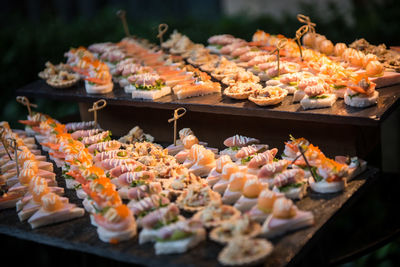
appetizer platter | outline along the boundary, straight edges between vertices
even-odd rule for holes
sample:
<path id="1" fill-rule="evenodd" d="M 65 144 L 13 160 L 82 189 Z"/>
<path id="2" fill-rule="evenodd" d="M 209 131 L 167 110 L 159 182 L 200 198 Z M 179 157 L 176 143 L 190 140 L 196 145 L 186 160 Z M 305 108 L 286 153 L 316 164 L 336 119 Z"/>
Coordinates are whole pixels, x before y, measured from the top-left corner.
<path id="1" fill-rule="evenodd" d="M 72 48 L 65 53 L 66 63 L 59 65 L 77 73 L 85 81 L 72 90 L 64 91 L 49 90 L 39 82 L 33 83 L 22 88 L 17 92 L 24 95 L 90 101 L 103 96 L 110 103 L 143 107 L 172 109 L 179 105 L 194 111 L 272 118 L 319 121 L 338 123 L 373 124 L 386 117 L 388 110 L 398 104 L 400 77 L 398 63 L 400 56 L 396 51 L 386 49 L 384 45 L 374 46 L 363 40 L 359 40 L 348 46 L 343 43 L 334 44 L 324 36 L 315 32 L 315 24 L 306 16 L 298 15 L 299 21 L 304 24 L 296 33 L 295 38 L 270 34 L 258 29 L 249 41 L 226 34 L 211 36 L 208 40 L 208 46 L 192 42 L 189 37 L 175 30 L 165 42 L 161 41 L 160 46 L 151 43 L 147 40 L 135 37 L 127 37 L 116 43 L 106 42 L 93 44 L 87 47 Z M 41 77 L 54 71 L 55 67 L 48 64 L 49 70 L 41 72 Z M 166 33 L 166 29 L 158 34 Z"/>
<path id="2" fill-rule="evenodd" d="M 136 127 L 119 141 L 112 139 L 110 131 L 105 130 L 95 121 L 62 124 L 45 114 L 31 112 L 27 120 L 19 121 L 27 126 L 25 131 L 13 131 L 3 122 L 2 141 L 10 136 L 15 138 L 14 146 L 9 146 L 3 141 L 2 151 L 2 203 L 6 203 L 0 213 L 0 232 L 32 240 L 40 237 L 41 242 L 66 248 L 72 248 L 124 261 L 151 265 L 160 260 L 172 265 L 181 265 L 185 262 L 196 262 L 200 265 L 252 265 L 270 261 L 277 265 L 285 265 L 294 258 L 313 235 L 317 235 L 322 225 L 371 178 L 376 175 L 376 169 L 367 168 L 366 162 L 356 157 L 338 156 L 334 159 L 327 156 L 308 140 L 290 136 L 283 151 L 259 143 L 259 139 L 238 135 L 227 137 L 223 143 L 227 148 L 219 153 L 218 149 L 204 147 L 205 143 L 199 141 L 191 129 L 185 128 L 179 131 L 179 140 L 163 149 L 160 145 L 150 142 L 151 137 Z M 39 155 L 38 144 L 55 165 L 54 169 L 57 173 L 57 183 L 64 187 L 50 189 L 55 180 L 50 171 L 53 165 L 46 163 L 48 159 Z M 16 206 L 21 221 L 28 216 L 31 228 L 43 226 L 42 230 L 29 231 L 26 222 L 14 223 Z M 22 193 L 15 196 L 22 204 L 8 198 L 15 190 Z M 66 217 L 57 214 L 65 210 L 69 211 Z M 10 152 L 18 156 L 14 162 Z M 64 192 L 68 199 L 57 195 Z M 45 224 L 60 223 L 46 228 Z M 31 214 L 31 208 L 39 210 Z M 66 219 L 73 221 L 59 223 Z"/>

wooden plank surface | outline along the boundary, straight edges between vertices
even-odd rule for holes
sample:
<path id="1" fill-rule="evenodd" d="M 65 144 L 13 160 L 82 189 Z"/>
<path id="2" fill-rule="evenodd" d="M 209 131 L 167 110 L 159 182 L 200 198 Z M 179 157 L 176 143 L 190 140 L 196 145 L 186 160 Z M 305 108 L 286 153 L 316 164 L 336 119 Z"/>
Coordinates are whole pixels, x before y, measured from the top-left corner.
<path id="1" fill-rule="evenodd" d="M 285 119 L 301 121 L 318 122 L 337 124 L 357 125 L 372 126 L 377 125 L 381 122 L 399 105 L 400 91 L 400 85 L 382 88 L 378 90 L 380 94 L 377 105 L 365 109 L 353 108 L 345 105 L 343 100 L 338 100 L 331 108 L 308 110 L 303 110 L 299 104 L 291 104 L 292 96 L 287 97 L 282 104 L 270 107 L 260 107 L 251 102 L 246 100 L 240 101 L 230 99 L 220 94 L 216 94 L 179 100 L 174 95 L 169 95 L 153 101 L 132 99 L 130 95 L 125 93 L 119 86 L 115 84 L 113 92 L 102 95 L 87 94 L 85 90 L 82 82 L 75 86 L 69 89 L 55 89 L 50 87 L 43 80 L 38 80 L 21 88 L 16 91 L 16 95 L 24 95 L 28 97 L 36 97 L 78 102 L 92 102 L 102 98 L 106 99 L 110 105 L 145 107 L 157 109 L 174 109 L 178 107 L 185 107 L 190 111 L 219 114 L 234 115 L 279 119 Z"/>
<path id="2" fill-rule="evenodd" d="M 148 266 L 160 265 L 167 266 L 219 266 L 217 256 L 223 247 L 209 240 L 208 240 L 187 253 L 179 255 L 171 255 L 155 256 L 152 244 L 138 245 L 137 237 L 131 240 L 114 245 L 101 242 L 98 238 L 95 227 L 90 224 L 89 216 L 86 212 L 84 217 L 71 221 L 31 230 L 29 224 L 20 222 L 14 209 L 0 211 L 0 233 L 15 237 L 61 248 L 75 250 L 113 259 L 122 262 L 141 264 Z M 265 263 L 269 266 L 281 266 L 298 262 L 304 255 L 303 250 L 307 250 L 315 244 L 323 233 L 323 225 L 335 219 L 335 214 L 344 206 L 361 195 L 368 186 L 369 182 L 375 180 L 378 172 L 376 168 L 370 168 L 358 178 L 350 182 L 343 193 L 323 195 L 309 192 L 309 196 L 295 203 L 300 209 L 312 211 L 315 216 L 315 225 L 311 227 L 288 234 L 282 237 L 271 240 L 276 247 Z M 75 195 L 74 190 L 66 189 L 66 195 L 72 203 L 82 206 L 81 201 Z M 59 185 L 65 187 L 65 183 L 60 176 L 60 170 L 56 168 Z"/>

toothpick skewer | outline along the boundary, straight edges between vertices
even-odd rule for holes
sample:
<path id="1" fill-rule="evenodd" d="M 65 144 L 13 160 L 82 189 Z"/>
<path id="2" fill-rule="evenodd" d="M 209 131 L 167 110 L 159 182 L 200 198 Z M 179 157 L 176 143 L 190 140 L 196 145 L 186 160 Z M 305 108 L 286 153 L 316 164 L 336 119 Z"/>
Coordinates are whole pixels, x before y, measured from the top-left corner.
<path id="1" fill-rule="evenodd" d="M 32 115 L 31 107 L 37 108 L 37 105 L 35 104 L 30 103 L 29 99 L 25 96 L 17 96 L 16 99 L 17 102 L 22 104 L 23 105 L 27 107 L 29 116 L 31 117 Z"/>
<path id="2" fill-rule="evenodd" d="M 174 124 L 174 145 L 176 146 L 177 127 L 177 120 L 186 114 L 186 109 L 182 107 L 179 108 L 174 110 L 174 113 L 173 118 L 169 119 L 168 121 L 170 124 L 173 120 Z M 183 111 L 180 113 L 178 112 Z"/>
<path id="3" fill-rule="evenodd" d="M 105 99 L 101 99 L 95 102 L 94 101 L 92 108 L 88 109 L 88 112 L 94 112 L 94 120 L 96 127 L 98 124 L 98 120 L 97 111 L 103 109 L 105 106 L 106 108 L 107 103 Z"/>
<path id="4" fill-rule="evenodd" d="M 158 29 L 158 33 L 157 38 L 159 38 L 160 42 L 160 47 L 162 47 L 163 39 L 163 35 L 165 34 L 168 29 L 168 25 L 164 23 L 160 24 L 159 23 Z"/>
<path id="5" fill-rule="evenodd" d="M 118 10 L 116 14 L 117 14 L 117 16 L 121 19 L 123 26 L 126 37 L 131 37 L 131 33 L 130 35 L 129 29 L 126 18 L 126 11 L 121 9 L 122 10 Z"/>

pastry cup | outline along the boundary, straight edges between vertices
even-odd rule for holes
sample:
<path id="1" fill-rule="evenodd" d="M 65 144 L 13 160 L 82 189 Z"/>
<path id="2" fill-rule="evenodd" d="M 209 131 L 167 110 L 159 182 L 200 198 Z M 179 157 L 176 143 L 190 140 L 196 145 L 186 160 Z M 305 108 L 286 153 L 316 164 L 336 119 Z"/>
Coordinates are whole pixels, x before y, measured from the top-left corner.
<path id="1" fill-rule="evenodd" d="M 209 238 L 214 241 L 221 244 L 225 244 L 229 242 L 235 238 L 234 234 L 228 237 L 229 236 L 218 235 L 218 233 L 226 230 L 221 226 L 216 227 L 210 231 Z M 250 232 L 240 235 L 248 238 L 252 238 L 257 236 L 261 233 L 261 229 L 262 229 L 260 224 L 254 221 L 252 223 L 251 221 L 249 228 L 250 228 Z"/>
<path id="2" fill-rule="evenodd" d="M 239 218 L 241 214 L 239 210 L 238 210 L 232 206 L 228 205 L 221 205 L 220 209 L 224 209 L 223 213 L 230 213 L 230 215 L 229 219 L 223 220 L 221 220 L 221 218 L 214 217 L 213 219 L 215 220 L 211 221 L 203 221 L 201 217 L 204 211 L 204 209 L 200 211 L 193 215 L 193 219 L 199 220 L 202 221 L 203 225 L 208 228 L 210 228 L 218 226 L 225 222 L 229 221 L 233 221 Z"/>
<path id="3" fill-rule="evenodd" d="M 248 98 L 252 93 L 252 91 L 244 92 L 236 92 L 238 93 L 231 92 L 226 89 L 224 92 L 224 96 L 225 94 L 226 96 L 234 99 L 241 100 L 248 99 Z"/>
<path id="4" fill-rule="evenodd" d="M 73 75 L 76 77 L 73 80 L 63 81 L 59 83 L 55 83 L 49 80 L 48 78 L 46 81 L 46 83 L 52 87 L 60 89 L 71 87 L 75 85 L 79 80 L 80 79 L 78 75 Z"/>
<path id="5" fill-rule="evenodd" d="M 213 201 L 221 201 L 221 197 L 220 196 L 217 192 L 211 191 L 210 194 L 210 202 L 203 206 L 190 206 L 183 203 L 183 201 L 184 195 L 182 194 L 177 198 L 176 202 L 179 208 L 192 213 L 200 211 L 204 209 L 207 205 Z"/>
<path id="6" fill-rule="evenodd" d="M 254 103 L 260 106 L 276 105 L 277 104 L 281 103 L 283 100 L 287 95 L 287 91 L 282 89 L 282 90 L 279 96 L 269 97 L 255 97 L 252 95 L 250 95 L 248 99 Z"/>
<path id="7" fill-rule="evenodd" d="M 264 239 L 252 239 L 246 241 L 252 244 L 250 246 L 260 246 L 259 253 L 254 255 L 239 255 L 241 256 L 234 259 L 229 257 L 229 250 L 232 249 L 232 246 L 236 246 L 235 242 L 229 242 L 227 246 L 222 250 L 218 256 L 218 260 L 222 265 L 229 266 L 241 266 L 245 265 L 247 266 L 254 265 L 262 263 L 273 250 L 273 245 L 268 241 Z"/>

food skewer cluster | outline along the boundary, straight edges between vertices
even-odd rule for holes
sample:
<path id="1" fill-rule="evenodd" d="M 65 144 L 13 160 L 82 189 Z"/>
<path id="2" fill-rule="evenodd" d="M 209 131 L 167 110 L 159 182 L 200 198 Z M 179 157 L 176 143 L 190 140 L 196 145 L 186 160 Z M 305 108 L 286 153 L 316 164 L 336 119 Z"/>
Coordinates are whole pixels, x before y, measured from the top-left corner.
<path id="1" fill-rule="evenodd" d="M 273 238 L 294 230 L 312 225 L 315 220 L 312 212 L 299 210 L 294 201 L 302 198 L 309 192 L 308 187 L 318 193 L 330 193 L 344 191 L 347 181 L 365 169 L 365 162 L 356 158 L 339 157 L 334 160 L 327 157 L 316 147 L 303 138 L 290 138 L 280 159 L 276 148 L 272 148 L 256 139 L 237 135 L 227 138 L 223 144 L 228 147 L 219 153 L 217 149 L 206 148 L 188 127 L 179 131 L 179 141 L 165 149 L 154 143 L 128 137 L 127 142 L 112 140 L 110 131 L 102 130 L 96 122 L 82 122 L 62 124 L 46 115 L 33 112 L 23 124 L 31 126 L 20 136 L 33 135 L 57 166 L 62 168 L 67 188 L 75 190 L 97 231 L 100 239 L 105 242 L 115 243 L 131 239 L 141 229 L 138 237 L 139 243 L 155 242 L 155 254 L 183 253 L 205 239 L 209 228 L 211 240 L 227 245 L 220 254 L 219 261 L 223 264 L 252 264 L 264 259 L 271 253 L 274 246 L 264 238 Z M 20 175 L 15 175 L 15 170 L 6 168 L 11 164 L 3 147 L 2 179 L 4 183 L 9 184 L 16 181 L 20 183 L 10 188 L 2 198 L 4 204 L 16 188 L 23 188 L 9 206 L 16 206 L 22 220 L 32 215 L 30 222 L 33 228 L 50 223 L 83 215 L 83 210 L 68 203 L 68 199 L 57 196 L 63 193 L 63 188 L 56 187 L 53 172 L 41 169 L 51 163 L 28 163 L 42 158 L 26 151 L 19 154 L 21 170 Z M 28 149 L 36 149 L 33 138 L 25 137 L 19 139 L 21 149 L 26 142 Z M 65 213 L 65 217 L 56 215 Z M 38 215 L 32 213 L 36 209 Z M 18 205 L 15 200 L 20 200 Z"/>

